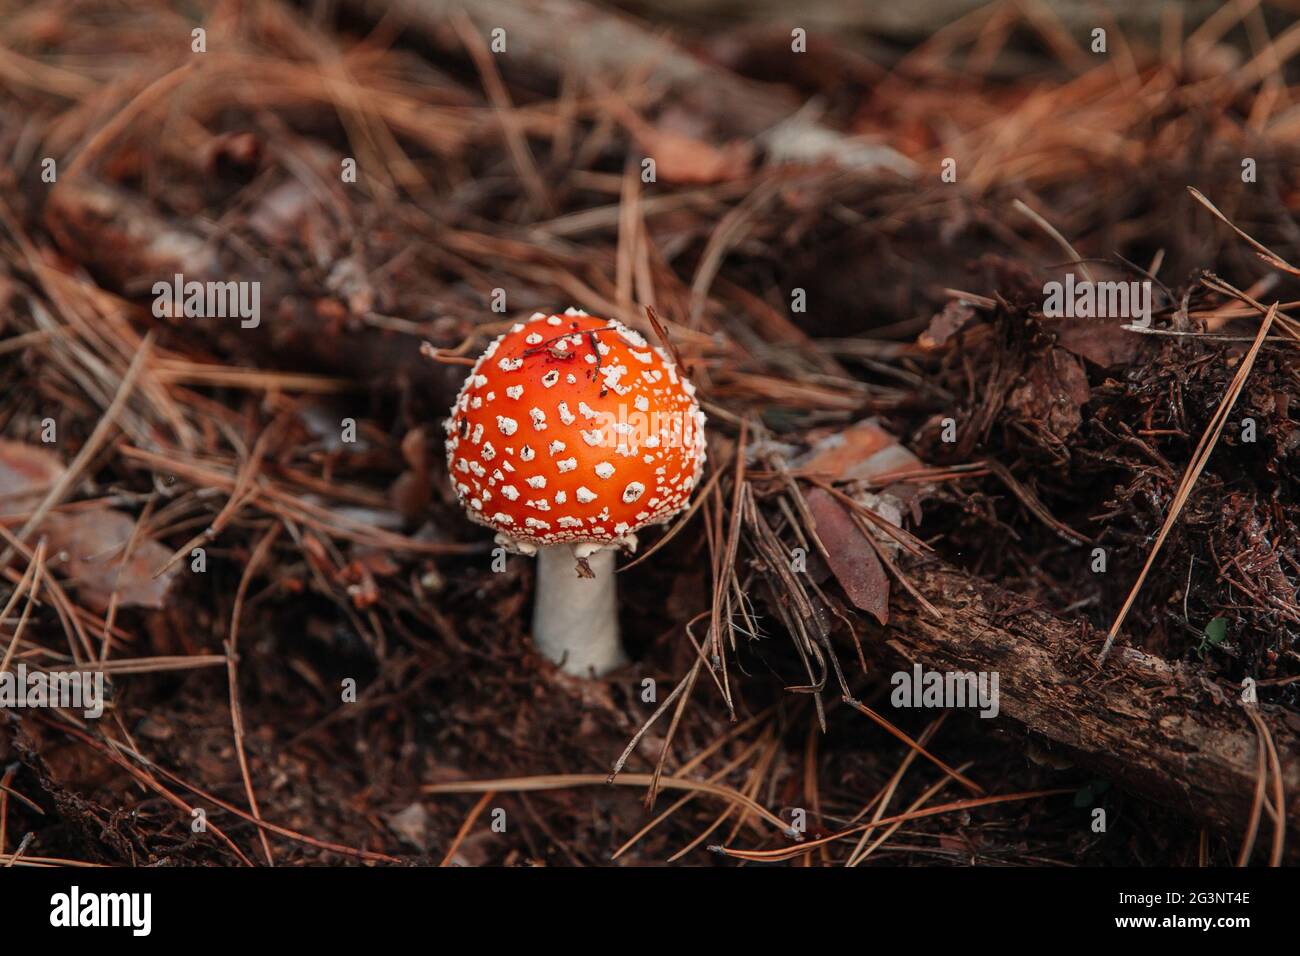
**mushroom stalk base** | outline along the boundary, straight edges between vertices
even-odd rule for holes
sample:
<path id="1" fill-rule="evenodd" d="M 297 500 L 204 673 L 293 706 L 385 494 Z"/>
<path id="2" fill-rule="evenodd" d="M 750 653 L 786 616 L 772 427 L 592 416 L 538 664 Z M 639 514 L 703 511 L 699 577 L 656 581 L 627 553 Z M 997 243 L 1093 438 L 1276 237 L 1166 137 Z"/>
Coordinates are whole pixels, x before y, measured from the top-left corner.
<path id="1" fill-rule="evenodd" d="M 615 551 L 608 548 L 597 551 L 586 559 L 595 577 L 579 577 L 573 548 L 566 544 L 538 548 L 537 584 L 533 623 L 533 639 L 539 650 L 569 674 L 585 677 L 600 677 L 628 662 L 619 639 L 614 571 Z"/>

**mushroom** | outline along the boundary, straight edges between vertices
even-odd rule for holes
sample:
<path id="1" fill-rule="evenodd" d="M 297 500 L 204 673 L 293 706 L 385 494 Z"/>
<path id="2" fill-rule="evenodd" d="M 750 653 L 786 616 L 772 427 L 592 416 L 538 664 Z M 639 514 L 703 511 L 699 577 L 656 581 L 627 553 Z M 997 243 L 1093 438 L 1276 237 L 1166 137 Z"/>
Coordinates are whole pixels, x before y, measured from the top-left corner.
<path id="1" fill-rule="evenodd" d="M 536 555 L 538 562 L 532 637 L 541 652 L 572 675 L 601 676 L 626 663 L 619 636 L 614 576 L 615 550 L 635 551 L 639 529 L 665 522 L 685 508 L 705 462 L 704 416 L 694 397 L 694 389 L 665 352 L 625 325 L 570 308 L 563 315 L 538 313 L 494 340 L 475 363 L 445 423 L 447 460 L 451 481 L 471 520 L 495 529 L 497 543 L 516 553 Z"/>

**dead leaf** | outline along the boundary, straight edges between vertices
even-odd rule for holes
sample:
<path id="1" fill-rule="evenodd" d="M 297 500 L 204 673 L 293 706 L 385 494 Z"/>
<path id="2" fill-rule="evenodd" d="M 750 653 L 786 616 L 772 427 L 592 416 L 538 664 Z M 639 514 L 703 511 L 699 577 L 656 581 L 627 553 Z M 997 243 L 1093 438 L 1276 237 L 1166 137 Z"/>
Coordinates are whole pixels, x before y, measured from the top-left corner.
<path id="1" fill-rule="evenodd" d="M 823 439 L 792 465 L 802 473 L 821 477 L 831 481 L 870 481 L 885 475 L 923 467 L 921 460 L 897 442 L 896 438 L 871 419 L 866 419 Z"/>
<path id="2" fill-rule="evenodd" d="M 1082 407 L 1090 399 L 1091 391 L 1082 362 L 1064 349 L 1056 348 L 1033 361 L 1025 374 L 1023 383 L 1009 394 L 1006 407 L 1018 416 L 1043 428 L 1062 440 L 1073 433 L 1082 422 Z"/>
<path id="3" fill-rule="evenodd" d="M 1123 331 L 1115 319 L 1083 319 L 1074 318 L 1063 320 L 1055 329 L 1058 344 L 1076 355 L 1104 368 L 1134 362 L 1139 355 L 1143 344 L 1139 333 Z"/>
<path id="4" fill-rule="evenodd" d="M 11 514 L 28 511 L 38 503 L 52 484 L 63 474 L 65 470 L 59 457 L 51 451 L 24 443 L 0 440 L 0 513 Z"/>
<path id="5" fill-rule="evenodd" d="M 52 557 L 48 565 L 67 578 L 66 584 L 76 588 L 83 603 L 97 610 L 105 609 L 116 586 L 119 605 L 157 609 L 164 606 L 166 594 L 181 565 L 175 565 L 156 579 L 152 575 L 170 558 L 170 552 L 157 542 L 142 535 L 137 538 L 129 559 L 123 567 L 122 557 L 136 525 L 135 517 L 107 507 L 92 510 L 50 515 L 41 525 L 38 533 L 46 536 Z"/>
<path id="6" fill-rule="evenodd" d="M 804 496 L 814 519 L 816 534 L 828 552 L 828 565 L 852 603 L 858 608 L 871 614 L 883 626 L 888 620 L 889 581 L 872 544 L 844 506 L 830 494 L 821 488 L 813 488 Z"/>
<path id="7" fill-rule="evenodd" d="M 121 560 L 136 525 L 135 517 L 105 506 L 97 508 L 48 515 L 34 534 L 47 537 L 50 569 L 67 578 L 66 584 L 77 589 L 82 602 L 96 610 L 106 609 L 116 584 L 119 605 L 161 608 L 177 567 L 154 579 L 153 574 L 170 556 L 170 552 L 155 541 L 140 535 L 124 568 Z M 19 513 L 31 510 L 66 469 L 57 455 L 48 450 L 18 442 L 0 441 L 0 512 Z"/>

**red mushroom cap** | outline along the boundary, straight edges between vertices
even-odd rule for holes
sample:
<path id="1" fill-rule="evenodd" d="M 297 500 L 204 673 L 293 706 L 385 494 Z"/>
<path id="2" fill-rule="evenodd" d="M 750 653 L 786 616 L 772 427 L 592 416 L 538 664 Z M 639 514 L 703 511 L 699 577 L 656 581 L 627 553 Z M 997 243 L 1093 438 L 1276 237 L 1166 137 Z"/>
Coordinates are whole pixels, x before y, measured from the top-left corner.
<path id="1" fill-rule="evenodd" d="M 680 375 L 670 357 L 623 324 L 571 309 L 562 315 L 535 315 L 529 322 L 517 324 L 487 347 L 466 380 L 446 422 L 448 467 L 458 497 L 473 520 L 492 527 L 522 550 L 565 542 L 635 546 L 634 533 L 645 526 L 664 522 L 685 508 L 705 461 L 704 421 L 690 382 Z"/>

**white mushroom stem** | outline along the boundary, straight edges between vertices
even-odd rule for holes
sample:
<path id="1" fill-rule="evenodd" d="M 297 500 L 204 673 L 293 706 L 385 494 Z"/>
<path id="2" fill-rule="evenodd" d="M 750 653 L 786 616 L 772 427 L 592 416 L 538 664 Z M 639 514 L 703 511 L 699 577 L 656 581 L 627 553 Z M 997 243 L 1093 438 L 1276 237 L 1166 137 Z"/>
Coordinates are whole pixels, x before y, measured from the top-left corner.
<path id="1" fill-rule="evenodd" d="M 628 662 L 621 647 L 617 615 L 614 548 L 602 548 L 587 556 L 587 562 L 595 577 L 580 577 L 573 546 L 562 544 L 537 548 L 537 585 L 533 624 L 533 637 L 538 650 L 568 673 L 583 677 L 602 676 Z"/>

